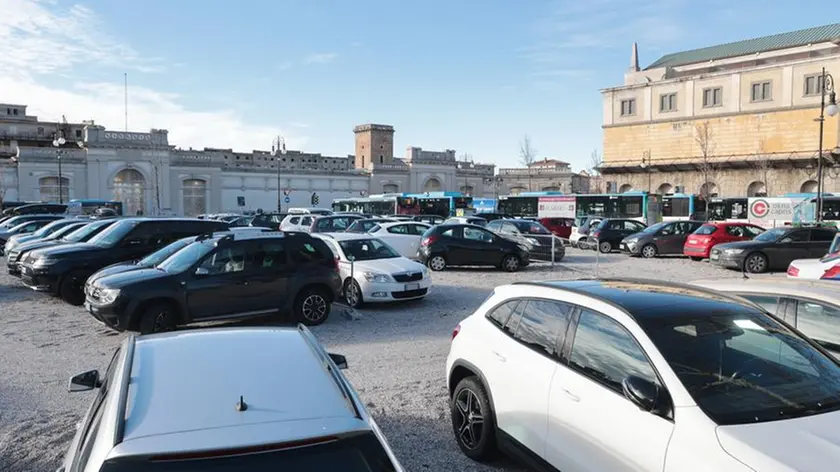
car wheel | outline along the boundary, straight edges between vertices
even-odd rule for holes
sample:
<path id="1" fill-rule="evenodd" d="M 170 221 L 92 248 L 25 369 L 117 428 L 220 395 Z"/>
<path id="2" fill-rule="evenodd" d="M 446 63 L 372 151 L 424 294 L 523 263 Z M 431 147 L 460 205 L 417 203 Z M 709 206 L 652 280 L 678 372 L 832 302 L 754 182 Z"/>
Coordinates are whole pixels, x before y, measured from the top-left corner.
<path id="1" fill-rule="evenodd" d="M 294 308 L 294 314 L 298 321 L 308 326 L 313 326 L 322 324 L 328 317 L 330 313 L 331 305 L 328 298 L 322 290 L 316 289 L 308 289 L 298 296 Z"/>
<path id="2" fill-rule="evenodd" d="M 173 306 L 167 303 L 153 303 L 143 310 L 139 325 L 139 330 L 141 334 L 150 334 L 170 331 L 177 326 L 177 314 Z"/>
<path id="3" fill-rule="evenodd" d="M 751 273 L 763 273 L 767 271 L 768 267 L 768 262 L 767 258 L 764 254 L 760 253 L 753 253 L 746 258 L 744 262 L 744 271 Z"/>
<path id="4" fill-rule="evenodd" d="M 693 261 L 702 261 L 703 259 L 703 257 L 694 256 L 690 256 L 690 259 Z"/>
<path id="5" fill-rule="evenodd" d="M 60 283 L 58 289 L 59 296 L 66 302 L 75 306 L 79 306 L 83 304 L 85 299 L 84 289 L 84 285 L 87 278 L 86 274 L 77 271 L 69 273 Z"/>
<path id="6" fill-rule="evenodd" d="M 426 262 L 429 268 L 434 271 L 441 271 L 445 269 L 447 265 L 445 258 L 441 255 L 434 255 Z"/>
<path id="7" fill-rule="evenodd" d="M 514 272 L 518 271 L 521 267 L 521 262 L 518 256 L 510 254 L 504 257 L 501 264 L 502 269 L 508 272 Z"/>
<path id="8" fill-rule="evenodd" d="M 344 292 L 345 301 L 349 307 L 353 308 L 360 308 L 364 303 L 362 291 L 357 281 L 350 279 L 346 284 Z"/>
<path id="9" fill-rule="evenodd" d="M 489 398 L 484 387 L 476 376 L 471 376 L 461 380 L 456 387 L 450 403 L 451 417 L 453 432 L 460 448 L 465 455 L 474 460 L 481 461 L 491 459 L 497 451 L 495 437 L 495 422 Z"/>
<path id="10" fill-rule="evenodd" d="M 640 252 L 643 257 L 646 258 L 652 258 L 656 256 L 658 251 L 657 252 L 656 246 L 652 244 L 648 244 L 643 247 Z"/>
<path id="11" fill-rule="evenodd" d="M 611 243 L 607 241 L 606 241 L 599 243 L 599 244 L 598 248 L 601 253 L 608 253 L 612 252 L 613 248 Z"/>

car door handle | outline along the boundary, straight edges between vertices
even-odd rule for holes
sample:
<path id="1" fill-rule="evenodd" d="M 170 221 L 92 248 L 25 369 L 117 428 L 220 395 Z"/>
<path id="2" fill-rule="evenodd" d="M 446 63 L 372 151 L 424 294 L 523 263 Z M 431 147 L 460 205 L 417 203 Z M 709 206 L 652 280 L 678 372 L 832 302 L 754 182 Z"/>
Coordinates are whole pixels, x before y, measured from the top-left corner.
<path id="1" fill-rule="evenodd" d="M 575 402 L 579 402 L 581 398 L 574 394 L 570 391 L 566 389 L 561 388 L 562 392 L 572 401 Z"/>
<path id="2" fill-rule="evenodd" d="M 502 355 L 502 354 L 496 351 L 492 351 L 492 352 L 497 359 L 501 362 L 506 362 L 506 357 Z"/>
<path id="3" fill-rule="evenodd" d="M 235 285 L 242 285 L 246 286 L 249 285 L 249 281 L 246 280 L 244 281 L 239 282 Z"/>

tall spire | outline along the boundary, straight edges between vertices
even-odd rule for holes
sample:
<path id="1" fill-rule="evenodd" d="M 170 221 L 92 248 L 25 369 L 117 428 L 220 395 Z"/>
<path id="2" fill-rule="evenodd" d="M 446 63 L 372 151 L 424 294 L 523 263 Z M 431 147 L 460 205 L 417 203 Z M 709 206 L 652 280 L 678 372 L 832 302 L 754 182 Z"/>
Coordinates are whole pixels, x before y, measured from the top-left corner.
<path id="1" fill-rule="evenodd" d="M 638 45 L 635 41 L 632 46 L 631 58 L 630 71 L 635 72 L 640 72 L 638 53 Z"/>

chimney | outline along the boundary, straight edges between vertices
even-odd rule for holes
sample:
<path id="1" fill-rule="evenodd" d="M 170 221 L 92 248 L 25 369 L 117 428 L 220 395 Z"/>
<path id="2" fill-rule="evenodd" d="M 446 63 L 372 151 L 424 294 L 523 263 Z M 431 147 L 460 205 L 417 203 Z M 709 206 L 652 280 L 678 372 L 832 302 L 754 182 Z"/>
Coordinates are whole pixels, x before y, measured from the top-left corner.
<path id="1" fill-rule="evenodd" d="M 630 72 L 640 72 L 638 53 L 638 45 L 635 41 L 632 46 L 630 70 Z"/>

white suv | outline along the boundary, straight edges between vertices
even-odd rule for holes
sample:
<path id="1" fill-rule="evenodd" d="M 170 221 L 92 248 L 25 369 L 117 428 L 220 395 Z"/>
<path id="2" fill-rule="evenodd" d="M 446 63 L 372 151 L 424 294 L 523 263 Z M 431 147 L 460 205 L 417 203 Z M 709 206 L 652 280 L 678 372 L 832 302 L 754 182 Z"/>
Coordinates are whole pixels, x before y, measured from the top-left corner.
<path id="1" fill-rule="evenodd" d="M 790 326 L 746 300 L 687 285 L 628 279 L 525 283 L 499 287 L 478 309 L 455 328 L 447 364 L 452 426 L 461 451 L 475 460 L 487 459 L 498 448 L 538 469 L 568 472 L 765 472 L 835 470 L 840 456 L 840 365 L 828 352 Z"/>

